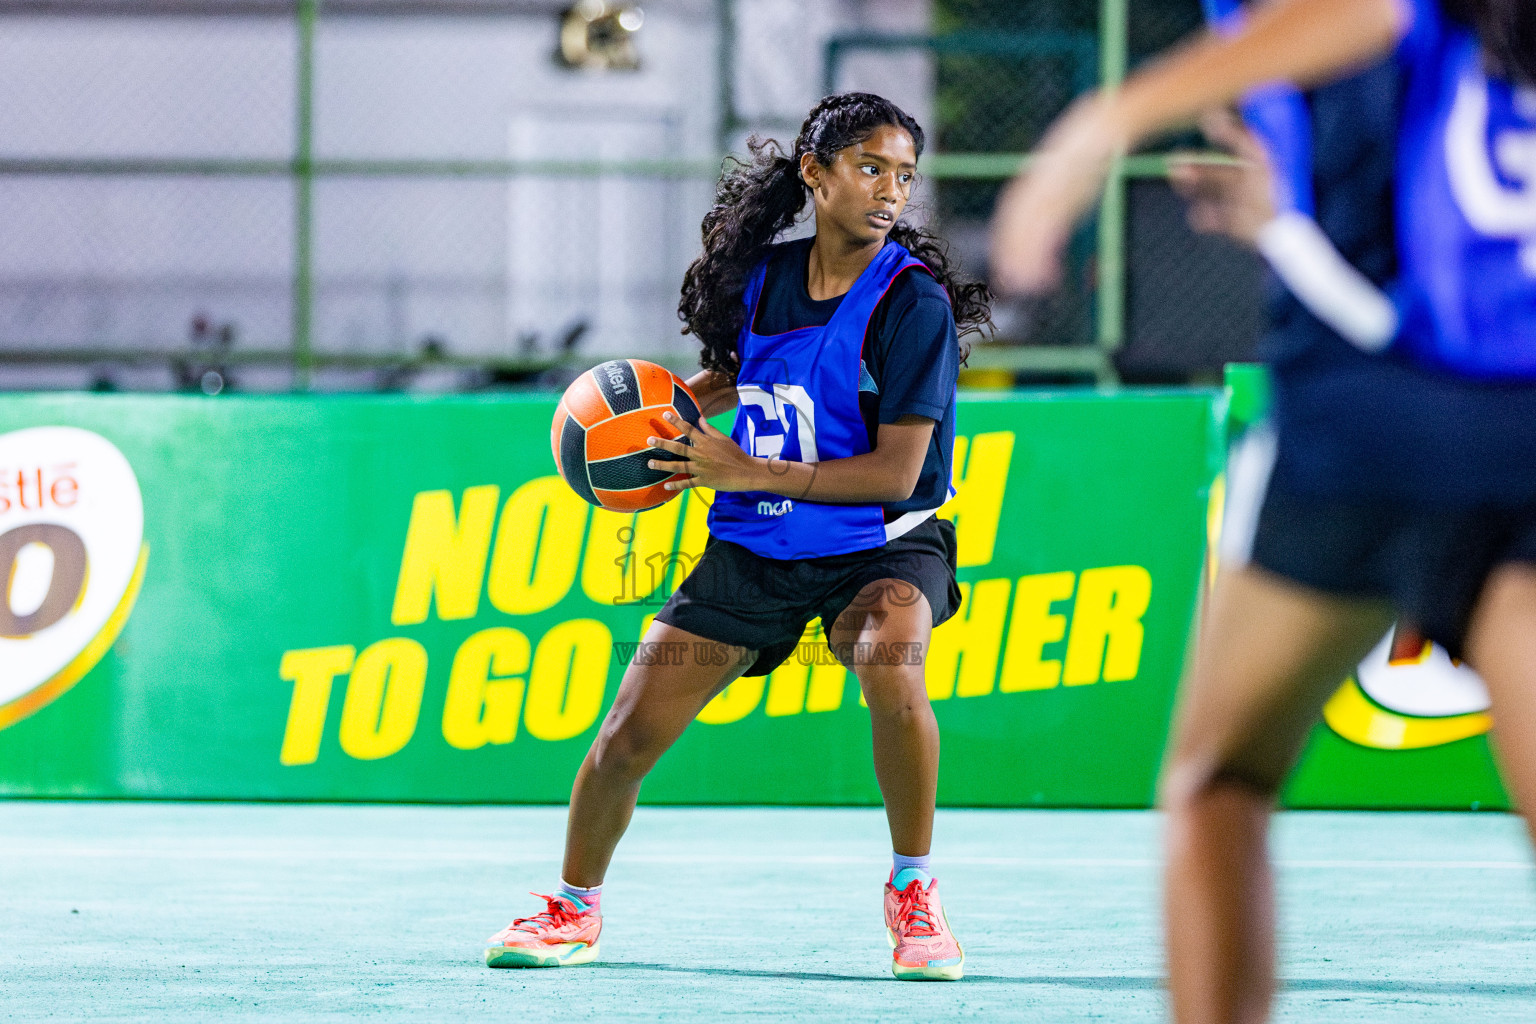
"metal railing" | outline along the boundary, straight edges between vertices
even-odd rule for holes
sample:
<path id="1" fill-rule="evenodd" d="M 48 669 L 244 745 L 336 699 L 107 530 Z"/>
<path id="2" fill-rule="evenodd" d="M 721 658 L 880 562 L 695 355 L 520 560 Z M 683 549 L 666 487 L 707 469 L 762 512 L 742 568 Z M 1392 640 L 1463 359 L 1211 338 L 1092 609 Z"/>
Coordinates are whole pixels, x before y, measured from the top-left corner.
<path id="1" fill-rule="evenodd" d="M 219 357 L 233 364 L 290 366 L 294 388 L 308 389 L 318 368 L 479 368 L 508 373 L 534 372 L 581 358 L 559 353 L 512 357 L 457 357 L 430 351 L 413 355 L 315 351 L 315 190 L 317 182 L 333 179 L 429 178 L 506 180 L 531 177 L 594 178 L 618 175 L 641 179 L 712 180 L 719 172 L 720 159 L 590 160 L 440 159 L 336 159 L 315 155 L 316 34 L 321 0 L 288 0 L 296 31 L 294 138 L 291 159 L 141 158 L 0 158 L 0 177 L 284 178 L 293 184 L 292 318 L 290 347 L 235 349 Z M 1165 175 L 1166 157 L 1138 155 L 1116 163 L 1098 209 L 1093 270 L 1092 333 L 1089 343 L 977 347 L 970 366 L 1047 373 L 1085 373 L 1102 380 L 1114 380 L 1113 354 L 1126 342 L 1126 183 L 1130 179 Z M 1099 0 L 1099 32 L 963 32 L 940 36 L 861 34 L 839 36 L 826 43 L 823 83 L 831 90 L 841 61 L 853 51 L 917 49 L 948 58 L 981 53 L 1000 58 L 1058 57 L 1072 62 L 1072 93 L 1097 85 L 1113 87 L 1123 79 L 1128 64 L 1128 0 Z M 923 174 L 934 182 L 1004 182 L 1028 161 L 1023 152 L 935 152 L 924 157 Z M 142 363 L 207 359 L 207 353 L 33 346 L 0 350 L 0 360 L 21 364 L 113 362 Z M 732 1 L 716 0 L 721 43 L 718 60 L 721 118 L 719 139 L 728 139 L 738 123 L 732 96 Z M 273 0 L 251 0 L 245 13 L 271 13 L 286 6 Z M 56 13 L 68 4 L 29 0 L 32 13 Z M 380 13 L 380 8 L 353 3 L 346 13 Z M 481 14 L 493 6 L 461 2 L 462 10 Z"/>

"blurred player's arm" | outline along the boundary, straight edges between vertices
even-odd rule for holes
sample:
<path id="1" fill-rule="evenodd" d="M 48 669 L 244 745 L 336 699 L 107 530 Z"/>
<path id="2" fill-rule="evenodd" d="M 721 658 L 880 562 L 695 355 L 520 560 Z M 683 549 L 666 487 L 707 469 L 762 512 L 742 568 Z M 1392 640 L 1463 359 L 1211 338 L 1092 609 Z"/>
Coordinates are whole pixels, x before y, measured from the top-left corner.
<path id="1" fill-rule="evenodd" d="M 1286 287 L 1317 317 L 1362 350 L 1374 352 L 1388 347 L 1400 323 L 1392 301 L 1342 256 L 1312 218 L 1293 210 L 1277 213 L 1274 201 L 1273 169 L 1263 144 L 1232 111 L 1220 110 L 1203 115 L 1199 125 L 1209 140 L 1235 156 L 1235 164 L 1215 164 L 1176 157 L 1170 161 L 1170 183 L 1187 202 L 1190 227 L 1200 233 L 1225 235 L 1259 250 Z"/>
<path id="2" fill-rule="evenodd" d="M 812 463 L 762 458 L 747 454 L 730 438 L 703 421 L 695 428 L 667 413 L 663 415 L 686 434 L 690 445 L 658 438 L 648 439 L 651 446 L 687 455 L 688 462 L 651 461 L 651 467 L 691 473 L 687 480 L 669 482 L 665 487 L 676 490 L 699 486 L 728 491 L 762 491 L 800 500 L 853 504 L 898 502 L 910 497 L 919 479 L 936 421 L 917 415 L 902 416 L 895 423 L 879 424 L 875 450 L 855 456 Z"/>
<path id="3" fill-rule="evenodd" d="M 1130 78 L 1120 90 L 1084 97 L 1055 124 L 1028 169 L 1005 190 L 994 217 L 991 265 L 999 289 L 1009 292 L 1041 292 L 1055 285 L 1060 276 L 1060 253 L 1071 230 L 1098 195 L 1113 160 L 1158 133 L 1192 122 L 1203 110 L 1229 105 L 1255 86 L 1285 80 L 1306 88 L 1387 53 L 1406 31 L 1411 14 L 1402 0 L 1272 0 L 1259 6 L 1238 32 L 1228 36 L 1205 34 Z"/>

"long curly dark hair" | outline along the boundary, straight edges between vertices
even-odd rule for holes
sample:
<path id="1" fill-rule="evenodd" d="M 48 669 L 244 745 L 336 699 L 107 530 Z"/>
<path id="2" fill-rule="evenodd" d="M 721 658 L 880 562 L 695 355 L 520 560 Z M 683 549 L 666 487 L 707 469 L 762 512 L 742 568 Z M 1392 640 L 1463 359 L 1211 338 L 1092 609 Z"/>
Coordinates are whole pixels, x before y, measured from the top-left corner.
<path id="1" fill-rule="evenodd" d="M 749 139 L 750 163 L 731 159 L 718 184 L 714 205 L 702 220 L 703 253 L 685 273 L 678 312 L 686 333 L 697 335 L 702 347 L 701 367 L 733 377 L 739 367 L 736 345 L 746 314 L 743 298 L 748 278 L 776 238 L 795 223 L 804 209 L 811 192 L 800 177 L 800 156 L 811 152 L 822 166 L 830 166 L 837 151 L 867 140 L 878 128 L 895 125 L 909 134 L 920 157 L 926 139 L 918 122 L 890 101 L 869 93 L 850 92 L 826 97 L 811 110 L 788 154 L 775 140 Z M 948 293 L 959 335 L 980 333 L 991 326 L 990 293 L 985 283 L 960 280 L 949 260 L 947 243 L 921 228 L 899 221 L 888 234 L 929 268 Z M 961 342 L 961 362 L 968 357 L 970 346 Z"/>

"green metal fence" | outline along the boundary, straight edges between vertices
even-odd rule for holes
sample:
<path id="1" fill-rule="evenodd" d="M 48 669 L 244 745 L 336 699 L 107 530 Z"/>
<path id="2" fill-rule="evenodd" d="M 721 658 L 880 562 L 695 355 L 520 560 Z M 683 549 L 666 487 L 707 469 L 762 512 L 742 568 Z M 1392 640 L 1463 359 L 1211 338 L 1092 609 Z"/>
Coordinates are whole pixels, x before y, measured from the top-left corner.
<path id="1" fill-rule="evenodd" d="M 931 32 L 836 34 L 824 44 L 823 86 L 834 88 L 840 64 L 852 53 L 914 51 L 930 54 L 936 72 L 935 146 L 921 170 L 937 192 L 940 230 L 967 220 L 981 224 L 999 185 L 1024 164 L 1039 132 L 1073 95 L 1096 85 L 1114 86 L 1135 58 L 1175 37 L 1199 19 L 1194 0 L 1061 0 L 1029 5 L 973 0 L 935 0 Z M 454 182 L 614 178 L 707 183 L 718 173 L 719 158 L 548 160 L 338 157 L 320 153 L 316 144 L 316 82 L 326 69 L 316 46 L 319 30 L 334 10 L 355 18 L 363 8 L 333 0 L 249 4 L 253 13 L 287 10 L 295 35 L 292 154 L 288 159 L 39 156 L 0 153 L 0 179 L 89 178 L 176 180 L 258 179 L 290 183 L 292 191 L 291 324 L 287 346 L 238 346 L 217 356 L 231 365 L 280 364 L 290 367 L 294 389 L 308 389 L 318 369 L 476 368 L 515 378 L 563 361 L 560 353 L 505 352 L 467 356 L 427 349 L 416 353 L 321 350 L 315 339 L 317 186 L 332 182 L 449 180 Z M 1112 357 L 1127 341 L 1127 182 L 1162 178 L 1167 161 L 1156 155 L 1131 157 L 1116 164 L 1095 221 L 1073 247 L 1079 272 L 1055 312 L 1013 328 L 1002 344 L 977 348 L 970 366 L 1026 372 L 1088 374 L 1105 381 L 1115 378 Z M 59 339 L 0 335 L 0 358 L 12 364 L 105 361 L 126 363 L 205 358 L 161 343 L 138 348 L 51 345 Z M 715 0 L 719 140 L 744 123 L 735 108 L 737 0 Z M 69 0 L 20 5 L 41 14 L 68 13 Z M 430 0 L 416 0 L 415 14 L 430 13 Z M 1004 131 L 1000 111 L 1017 114 Z M 677 363 L 678 353 L 663 353 L 660 361 Z M 464 4 L 444 8 L 464 15 Z M 1012 93 L 995 87 L 1012 81 Z"/>

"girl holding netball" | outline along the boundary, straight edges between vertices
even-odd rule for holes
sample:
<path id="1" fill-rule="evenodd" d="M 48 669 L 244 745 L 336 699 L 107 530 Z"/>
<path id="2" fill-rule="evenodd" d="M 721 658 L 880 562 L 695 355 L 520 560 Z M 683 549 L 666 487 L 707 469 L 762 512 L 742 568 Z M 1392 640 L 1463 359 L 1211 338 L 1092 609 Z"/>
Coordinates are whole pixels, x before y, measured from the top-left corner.
<path id="1" fill-rule="evenodd" d="M 809 621 L 820 618 L 831 650 L 856 674 L 870 710 L 876 775 L 885 801 L 895 861 L 885 888 L 885 916 L 896 978 L 959 979 L 964 955 L 949 929 L 929 861 L 939 754 L 938 728 L 927 698 L 923 664 L 931 630 L 959 607 L 953 525 L 933 514 L 951 495 L 956 383 L 962 352 L 957 334 L 989 323 L 986 288 L 957 281 L 936 238 L 899 221 L 911 195 L 925 134 L 910 116 L 877 95 L 853 93 L 827 97 L 811 111 L 788 155 L 773 143 L 752 143 L 753 161 L 727 171 L 703 225 L 703 253 L 685 275 L 679 316 L 702 344 L 701 372 L 689 382 L 706 414 L 738 406 L 732 435 L 673 419 L 686 441 L 649 440 L 677 460 L 658 455 L 651 468 L 689 474 L 670 488 L 708 487 L 715 491 L 704 555 L 654 620 L 645 640 L 688 652 L 680 664 L 632 665 L 573 785 L 561 886 L 538 915 L 517 920 L 491 940 L 486 959 L 491 966 L 561 966 L 588 962 L 598 956 L 601 881 L 634 809 L 642 779 L 709 700 L 740 675 L 766 675 L 795 650 Z M 810 200 L 815 212 L 815 237 L 775 245 Z M 694 660 L 694 653 L 723 647 L 730 657 Z"/>
<path id="2" fill-rule="evenodd" d="M 1259 1021 L 1267 1016 L 1274 989 L 1274 898 L 1266 847 L 1267 815 L 1325 699 L 1399 614 L 1474 666 L 1489 686 L 1502 770 L 1529 825 L 1536 821 L 1536 158 L 1536 0 L 1291 0 L 1258 6 L 1234 35 L 1204 38 L 1136 77 L 1116 94 L 1089 98 L 1055 127 L 1033 172 L 1016 182 L 1000 206 L 994 235 L 994 271 L 1009 290 L 1038 291 L 1052 283 L 1063 238 L 1094 196 L 1112 159 L 1152 135 L 1275 79 L 1307 86 L 1394 53 L 1404 79 L 1396 132 L 1396 277 L 1386 336 L 1363 332 L 1355 345 L 1324 342 L 1272 361 L 1275 434 L 1232 467 L 1223 564 L 1184 688 L 1162 792 L 1168 816 L 1166 923 L 1173 1011 L 1180 1022 Z M 1372 320 L 1326 281 L 1315 311 L 1342 334 Z M 1198 196 L 1197 218 L 1214 226 L 1252 219 Z"/>

